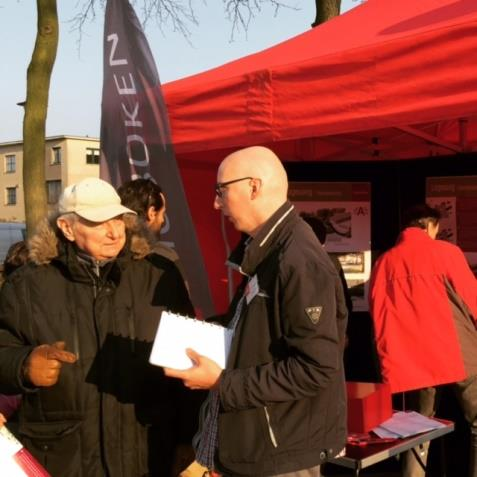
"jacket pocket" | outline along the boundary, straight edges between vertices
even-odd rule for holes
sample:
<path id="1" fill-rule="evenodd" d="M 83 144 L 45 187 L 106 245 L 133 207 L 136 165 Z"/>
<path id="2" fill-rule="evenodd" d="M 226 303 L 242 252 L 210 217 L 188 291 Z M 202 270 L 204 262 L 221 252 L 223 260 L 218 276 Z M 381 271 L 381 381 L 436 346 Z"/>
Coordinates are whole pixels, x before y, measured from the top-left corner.
<path id="1" fill-rule="evenodd" d="M 53 422 L 21 422 L 19 426 L 19 433 L 21 440 L 24 445 L 33 455 L 48 471 L 51 475 L 56 477 L 63 476 L 73 477 L 80 474 L 81 470 L 81 452 L 80 431 L 81 421 L 55 421 Z"/>
<path id="2" fill-rule="evenodd" d="M 295 451 L 301 449 L 307 448 L 309 444 L 309 427 L 312 419 L 311 406 L 311 401 L 307 399 L 302 400 L 271 404 L 263 408 L 268 430 L 268 438 L 274 448 L 281 452 L 285 450 Z"/>
<path id="3" fill-rule="evenodd" d="M 261 460 L 274 449 L 270 440 L 266 418 L 262 407 L 248 410 L 226 413 L 219 415 L 219 460 L 224 463 L 226 462 L 243 463 L 253 463 Z"/>

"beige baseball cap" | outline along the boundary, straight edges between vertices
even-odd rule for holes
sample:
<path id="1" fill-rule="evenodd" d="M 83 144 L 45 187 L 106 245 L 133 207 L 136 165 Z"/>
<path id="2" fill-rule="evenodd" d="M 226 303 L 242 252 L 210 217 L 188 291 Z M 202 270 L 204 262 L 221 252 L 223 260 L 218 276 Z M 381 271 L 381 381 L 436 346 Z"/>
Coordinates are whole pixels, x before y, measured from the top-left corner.
<path id="1" fill-rule="evenodd" d="M 98 178 L 90 177 L 69 186 L 65 188 L 59 200 L 59 212 L 62 214 L 74 212 L 85 219 L 94 222 L 103 222 L 126 213 L 136 214 L 137 213 L 121 205 L 121 199 L 113 187 L 105 181 Z"/>

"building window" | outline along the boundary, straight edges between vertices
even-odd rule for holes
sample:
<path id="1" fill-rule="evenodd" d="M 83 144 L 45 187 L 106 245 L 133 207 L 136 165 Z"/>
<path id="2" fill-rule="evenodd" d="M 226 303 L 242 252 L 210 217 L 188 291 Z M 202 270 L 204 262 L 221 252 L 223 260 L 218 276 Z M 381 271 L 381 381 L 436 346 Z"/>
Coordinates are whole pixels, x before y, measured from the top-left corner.
<path id="1" fill-rule="evenodd" d="M 16 187 L 7 187 L 6 190 L 6 205 L 15 205 L 17 201 L 16 198 Z"/>
<path id="2" fill-rule="evenodd" d="M 5 158 L 5 172 L 8 173 L 12 173 L 16 172 L 16 156 L 14 155 L 6 155 Z"/>
<path id="3" fill-rule="evenodd" d="M 100 150 L 96 148 L 86 148 L 86 163 L 89 164 L 99 164 L 100 158 Z"/>
<path id="4" fill-rule="evenodd" d="M 61 180 L 51 180 L 46 182 L 47 188 L 47 198 L 48 204 L 56 204 L 58 201 L 59 197 L 61 193 Z"/>
<path id="5" fill-rule="evenodd" d="M 52 150 L 52 154 L 51 165 L 57 165 L 61 164 L 61 147 L 53 147 Z"/>

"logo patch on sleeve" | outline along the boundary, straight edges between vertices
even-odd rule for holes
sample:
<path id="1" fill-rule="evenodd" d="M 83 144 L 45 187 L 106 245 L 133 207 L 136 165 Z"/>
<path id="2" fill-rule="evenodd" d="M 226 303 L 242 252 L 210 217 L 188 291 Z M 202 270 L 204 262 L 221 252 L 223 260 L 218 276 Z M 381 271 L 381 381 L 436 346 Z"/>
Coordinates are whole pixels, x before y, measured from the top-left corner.
<path id="1" fill-rule="evenodd" d="M 313 324 L 317 324 L 321 316 L 322 311 L 323 307 L 321 306 L 316 306 L 314 307 L 309 307 L 305 308 L 305 311 L 309 318 Z"/>

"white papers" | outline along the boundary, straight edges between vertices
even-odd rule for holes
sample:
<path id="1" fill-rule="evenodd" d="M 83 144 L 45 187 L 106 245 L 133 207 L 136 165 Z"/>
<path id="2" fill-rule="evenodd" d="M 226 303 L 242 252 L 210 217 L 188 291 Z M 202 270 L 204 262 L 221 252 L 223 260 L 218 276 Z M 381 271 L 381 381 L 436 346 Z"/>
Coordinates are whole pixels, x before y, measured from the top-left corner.
<path id="1" fill-rule="evenodd" d="M 233 334 L 232 330 L 221 326 L 163 311 L 149 360 L 151 364 L 182 370 L 192 367 L 193 363 L 186 354 L 186 348 L 191 348 L 200 354 L 208 357 L 217 363 L 224 370 Z"/>
<path id="2" fill-rule="evenodd" d="M 372 431 L 382 438 L 403 438 L 431 430 L 445 427 L 445 424 L 433 419 L 424 416 L 416 412 L 413 411 L 409 412 L 395 412 L 391 418 L 385 421 L 375 428 Z"/>
<path id="3" fill-rule="evenodd" d="M 2 476 L 15 477 L 51 477 L 50 475 L 22 445 L 10 431 L 9 431 L 5 425 L 0 428 L 0 467 Z"/>
<path id="4" fill-rule="evenodd" d="M 14 456 L 22 449 L 21 443 L 9 432 L 5 425 L 0 428 L 0 466 L 2 470 L 2 474 L 11 477 L 26 477 L 27 475 L 18 464 L 15 460 Z"/>

